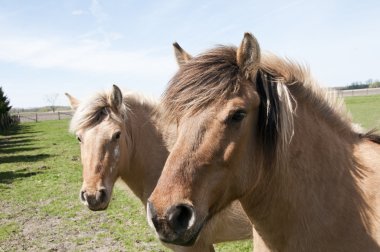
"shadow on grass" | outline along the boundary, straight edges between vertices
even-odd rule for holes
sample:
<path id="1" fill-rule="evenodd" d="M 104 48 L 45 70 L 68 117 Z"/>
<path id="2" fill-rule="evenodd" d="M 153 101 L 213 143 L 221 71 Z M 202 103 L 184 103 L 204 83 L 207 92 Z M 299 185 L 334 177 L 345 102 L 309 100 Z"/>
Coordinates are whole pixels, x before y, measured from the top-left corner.
<path id="1" fill-rule="evenodd" d="M 39 131 L 33 130 L 33 127 L 29 125 L 22 124 L 18 124 L 9 129 L 5 131 L 1 131 L 0 134 L 0 136 L 11 136 L 13 137 L 17 135 L 24 134 L 30 134 L 39 133 L 43 131 Z"/>
<path id="2" fill-rule="evenodd" d="M 0 153 L 9 154 L 13 154 L 17 152 L 26 151 L 30 151 L 35 150 L 32 148 L 24 147 L 27 145 L 32 145 L 30 144 L 37 141 L 33 138 L 37 135 L 34 135 L 35 131 L 30 130 L 31 126 L 27 125 L 16 125 L 5 133 L 0 135 Z M 39 149 L 38 147 L 35 149 Z M 28 132 L 33 132 L 31 133 Z"/>
<path id="3" fill-rule="evenodd" d="M 10 146 L 7 148 L 0 148 L 0 154 L 14 154 L 18 152 L 25 152 L 37 150 L 42 148 L 38 147 L 18 147 L 14 148 L 14 146 Z"/>
<path id="4" fill-rule="evenodd" d="M 32 142 L 33 140 L 28 138 L 22 139 L 18 139 L 13 140 L 13 136 L 12 138 L 1 139 L 0 142 L 0 146 L 1 148 L 6 147 L 17 145 L 25 145 L 25 143 Z"/>
<path id="5" fill-rule="evenodd" d="M 27 178 L 41 173 L 43 172 L 27 172 L 26 168 L 21 170 L 13 171 L 8 171 L 0 172 L 0 184 L 9 184 L 13 183 L 14 180 L 23 178 Z"/>
<path id="6" fill-rule="evenodd" d="M 16 140 L 23 139 L 27 139 L 31 137 L 30 135 L 11 135 L 9 136 L 4 136 L 3 135 L 2 140 Z"/>
<path id="7" fill-rule="evenodd" d="M 19 134 L 23 134 L 24 133 L 23 130 L 30 130 L 31 128 L 31 126 L 29 125 L 24 125 L 18 124 L 11 127 L 12 128 L 0 132 L 0 136 L 7 136 Z"/>
<path id="8" fill-rule="evenodd" d="M 39 161 L 52 156 L 48 154 L 37 154 L 35 155 L 19 155 L 3 157 L 0 157 L 0 164 L 6 163 L 25 162 L 34 162 Z"/>

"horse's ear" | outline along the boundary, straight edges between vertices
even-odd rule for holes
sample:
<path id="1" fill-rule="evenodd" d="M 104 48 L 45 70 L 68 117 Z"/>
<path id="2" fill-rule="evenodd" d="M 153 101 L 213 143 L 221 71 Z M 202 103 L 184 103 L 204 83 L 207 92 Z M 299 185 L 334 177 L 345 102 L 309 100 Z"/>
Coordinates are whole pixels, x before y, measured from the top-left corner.
<path id="1" fill-rule="evenodd" d="M 80 101 L 76 98 L 67 93 L 65 93 L 65 94 L 69 100 L 71 108 L 74 110 L 76 110 L 80 103 Z"/>
<path id="2" fill-rule="evenodd" d="M 174 50 L 176 59 L 179 66 L 181 66 L 187 62 L 193 57 L 185 51 L 176 41 L 175 43 L 173 43 Z"/>
<path id="3" fill-rule="evenodd" d="M 113 87 L 111 97 L 111 104 L 113 108 L 118 109 L 121 105 L 123 101 L 123 98 L 122 93 L 119 87 L 115 85 L 113 85 Z"/>
<path id="4" fill-rule="evenodd" d="M 240 46 L 237 51 L 237 63 L 245 77 L 247 78 L 254 77 L 259 69 L 260 61 L 261 56 L 260 47 L 256 39 L 253 35 L 249 33 L 245 33 L 242 41 Z"/>

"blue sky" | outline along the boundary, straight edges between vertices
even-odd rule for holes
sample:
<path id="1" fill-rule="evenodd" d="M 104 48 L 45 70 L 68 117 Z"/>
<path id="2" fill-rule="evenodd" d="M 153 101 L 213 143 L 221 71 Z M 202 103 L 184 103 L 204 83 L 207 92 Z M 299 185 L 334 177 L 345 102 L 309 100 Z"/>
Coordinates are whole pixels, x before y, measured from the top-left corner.
<path id="1" fill-rule="evenodd" d="M 44 97 L 59 92 L 58 104 L 67 105 L 64 91 L 82 99 L 97 91 L 110 88 L 113 83 L 124 89 L 137 91 L 157 98 L 163 92 L 168 81 L 177 69 L 173 54 L 172 43 L 176 41 L 191 54 L 195 55 L 217 44 L 239 45 L 245 31 L 252 32 L 258 39 L 262 49 L 290 58 L 309 65 L 314 76 L 325 86 L 341 86 L 357 81 L 380 78 L 380 0 L 354 1 L 349 0 L 287 1 L 274 0 L 260 1 L 255 0 L 247 1 L 160 1 L 94 0 L 36 1 L 0 0 L 0 83 L 14 107 L 31 107 L 48 105 Z"/>

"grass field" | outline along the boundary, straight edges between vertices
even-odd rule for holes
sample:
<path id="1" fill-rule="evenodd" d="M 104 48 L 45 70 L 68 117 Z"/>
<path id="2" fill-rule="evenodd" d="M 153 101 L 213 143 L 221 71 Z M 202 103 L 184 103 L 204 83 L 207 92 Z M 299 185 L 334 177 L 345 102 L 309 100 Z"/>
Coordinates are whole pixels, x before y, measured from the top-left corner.
<path id="1" fill-rule="evenodd" d="M 347 107 L 351 113 L 353 117 L 354 122 L 362 124 L 364 128 L 370 129 L 374 127 L 380 129 L 380 95 L 375 95 L 371 96 L 351 97 L 346 97 L 345 100 Z"/>
<path id="2" fill-rule="evenodd" d="M 152 231 L 146 223 L 144 212 L 142 205 L 132 194 L 121 187 L 116 187 L 111 204 L 106 211 L 98 212 L 93 212 L 89 210 L 80 203 L 78 195 L 81 184 L 81 169 L 79 157 L 79 147 L 74 136 L 68 133 L 68 120 L 61 121 L 48 121 L 36 123 L 25 123 L 0 136 L 0 251 L 18 251 L 22 250 L 37 251 L 168 251 L 156 240 Z M 347 98 L 347 104 L 356 122 L 361 122 L 365 127 L 369 128 L 379 124 L 380 114 L 380 96 L 369 96 L 367 97 L 353 97 Z M 217 246 L 217 251 L 251 251 L 252 247 L 250 241 L 221 244 Z"/>

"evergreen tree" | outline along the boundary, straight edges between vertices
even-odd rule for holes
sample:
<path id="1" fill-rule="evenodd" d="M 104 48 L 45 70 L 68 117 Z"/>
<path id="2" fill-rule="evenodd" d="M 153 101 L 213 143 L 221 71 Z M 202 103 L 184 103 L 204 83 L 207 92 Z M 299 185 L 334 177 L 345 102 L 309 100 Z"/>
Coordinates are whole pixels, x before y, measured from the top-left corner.
<path id="1" fill-rule="evenodd" d="M 0 131 L 4 130 L 10 127 L 12 123 L 12 120 L 9 114 L 10 108 L 11 110 L 10 102 L 6 95 L 4 93 L 2 89 L 2 87 L 0 87 Z"/>
<path id="2" fill-rule="evenodd" d="M 2 89 L 2 87 L 0 87 L 0 114 L 5 114 L 9 112 L 12 107 L 9 105 L 10 103 L 9 99 L 7 97 L 4 93 Z"/>

